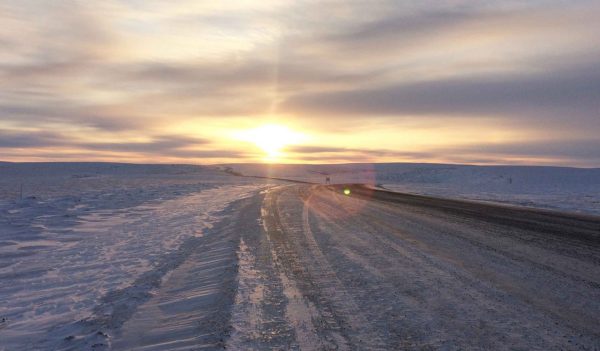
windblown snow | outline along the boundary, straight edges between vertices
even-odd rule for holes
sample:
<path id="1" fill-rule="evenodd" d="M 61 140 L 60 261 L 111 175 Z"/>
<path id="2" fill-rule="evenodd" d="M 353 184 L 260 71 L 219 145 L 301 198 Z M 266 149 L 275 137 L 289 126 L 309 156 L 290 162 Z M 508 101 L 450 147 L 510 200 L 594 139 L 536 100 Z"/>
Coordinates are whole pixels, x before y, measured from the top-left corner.
<path id="1" fill-rule="evenodd" d="M 191 166 L 153 166 L 110 164 L 4 164 L 0 165 L 0 317 L 4 319 L 0 331 L 0 350 L 60 349 L 65 341 L 80 339 L 82 345 L 99 347 L 105 344 L 104 332 L 90 327 L 98 318 L 110 318 L 109 324 L 122 324 L 138 306 L 149 298 L 171 271 L 184 260 L 188 249 L 216 223 L 229 215 L 227 208 L 231 203 L 252 195 L 266 187 L 262 182 L 251 181 L 203 168 Z"/>

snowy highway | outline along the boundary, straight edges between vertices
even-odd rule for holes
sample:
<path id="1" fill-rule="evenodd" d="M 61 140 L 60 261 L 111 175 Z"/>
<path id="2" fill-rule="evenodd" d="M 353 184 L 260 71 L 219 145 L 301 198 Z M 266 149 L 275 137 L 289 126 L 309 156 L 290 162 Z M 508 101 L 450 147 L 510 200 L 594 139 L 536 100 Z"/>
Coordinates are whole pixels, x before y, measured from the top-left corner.
<path id="1" fill-rule="evenodd" d="M 243 248 L 239 279 L 243 289 L 232 319 L 234 331 L 229 345 L 237 349 L 418 349 L 521 349 L 540 350 L 563 349 L 598 349 L 600 344 L 600 220 L 596 217 L 561 215 L 557 213 L 375 191 L 360 186 L 350 187 L 350 195 L 344 195 L 344 187 L 293 185 L 272 189 L 266 194 L 262 207 L 262 224 L 267 231 L 242 234 Z"/>
<path id="2" fill-rule="evenodd" d="M 149 201 L 112 201 L 121 206 L 108 209 L 109 202 L 85 194 L 77 207 L 62 198 L 32 204 L 18 203 L 4 214 L 0 314 L 8 320 L 0 330 L 0 350 L 307 350 L 595 350 L 600 349 L 600 217 L 395 193 L 360 186 L 295 184 L 276 182 L 229 186 L 182 188 L 159 188 Z M 137 199 L 135 190 L 129 190 L 117 199 Z M 19 247 L 31 248 L 25 257 Z"/>

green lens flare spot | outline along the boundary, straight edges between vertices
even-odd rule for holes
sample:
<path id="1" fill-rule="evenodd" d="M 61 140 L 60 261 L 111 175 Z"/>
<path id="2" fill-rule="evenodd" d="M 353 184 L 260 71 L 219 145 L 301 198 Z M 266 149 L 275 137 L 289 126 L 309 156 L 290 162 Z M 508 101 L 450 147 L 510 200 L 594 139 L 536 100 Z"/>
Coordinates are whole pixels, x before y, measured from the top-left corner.
<path id="1" fill-rule="evenodd" d="M 351 193 L 350 189 L 346 188 L 347 189 L 344 189 L 343 193 L 346 195 L 350 195 Z"/>

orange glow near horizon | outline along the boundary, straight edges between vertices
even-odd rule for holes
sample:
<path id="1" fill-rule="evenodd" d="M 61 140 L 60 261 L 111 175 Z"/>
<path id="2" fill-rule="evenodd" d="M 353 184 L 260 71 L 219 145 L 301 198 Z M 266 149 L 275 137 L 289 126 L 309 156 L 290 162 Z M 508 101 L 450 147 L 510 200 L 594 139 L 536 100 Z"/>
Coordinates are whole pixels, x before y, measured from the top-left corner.
<path id="1" fill-rule="evenodd" d="M 253 144 L 265 153 L 264 160 L 268 162 L 278 161 L 285 157 L 283 150 L 286 146 L 295 145 L 307 139 L 306 135 L 293 130 L 286 126 L 277 124 L 267 124 L 254 128 L 233 133 L 235 139 Z"/>
<path id="2" fill-rule="evenodd" d="M 519 164 L 600 167 L 600 122 L 597 103 L 600 80 L 598 59 L 600 2 L 577 2 L 442 3 L 385 1 L 374 4 L 348 3 L 339 11 L 322 12 L 323 3 L 272 1 L 212 2 L 202 3 L 187 0 L 179 3 L 113 1 L 103 2 L 73 2 L 58 0 L 27 4 L 17 1 L 0 5 L 3 32 L 0 36 L 0 78 L 8 83 L 0 87 L 0 161 L 105 161 L 109 162 L 218 164 L 241 163 L 386 163 L 390 162 L 494 164 Z"/>

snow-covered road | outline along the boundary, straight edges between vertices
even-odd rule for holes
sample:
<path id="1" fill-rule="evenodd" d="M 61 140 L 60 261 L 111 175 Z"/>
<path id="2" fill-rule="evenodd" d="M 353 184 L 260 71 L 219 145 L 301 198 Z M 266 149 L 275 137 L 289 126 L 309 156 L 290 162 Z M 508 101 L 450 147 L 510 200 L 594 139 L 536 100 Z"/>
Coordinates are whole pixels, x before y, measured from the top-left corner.
<path id="1" fill-rule="evenodd" d="M 406 349 L 410 350 L 507 349 L 547 350 L 560 349 L 599 349 L 600 342 L 600 219 L 596 217 L 574 217 L 539 211 L 377 192 L 361 187 L 352 188 L 349 196 L 344 195 L 341 187 L 294 185 L 271 190 L 265 197 L 262 213 L 266 236 L 243 234 L 244 244 L 240 269 L 241 293 L 233 320 L 234 333 L 229 345 L 232 349 L 368 349 L 375 350 Z"/>
<path id="2" fill-rule="evenodd" d="M 27 261 L 12 254 L 3 259 L 19 262 L 23 273 L 2 275 L 0 312 L 10 318 L 8 326 L 0 331 L 0 350 L 62 349 L 67 350 L 221 350 L 320 350 L 465 349 L 592 350 L 600 348 L 600 218 L 595 217 L 384 192 L 356 186 L 345 196 L 342 186 L 262 184 L 215 188 L 167 200 L 117 210 L 95 211 L 78 219 L 75 228 L 43 237 L 61 238 L 77 235 L 78 240 L 49 249 L 37 248 Z M 42 267 L 47 262 L 47 271 L 38 272 Z"/>

